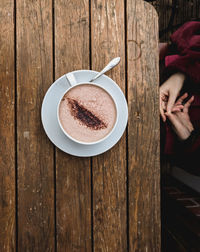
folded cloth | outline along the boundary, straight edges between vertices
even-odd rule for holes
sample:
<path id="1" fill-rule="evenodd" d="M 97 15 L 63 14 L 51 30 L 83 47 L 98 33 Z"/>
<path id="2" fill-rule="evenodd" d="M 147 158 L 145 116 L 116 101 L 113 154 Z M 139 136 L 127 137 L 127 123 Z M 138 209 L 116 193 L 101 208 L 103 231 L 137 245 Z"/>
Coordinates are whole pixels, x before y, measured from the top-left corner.
<path id="1" fill-rule="evenodd" d="M 163 71 L 163 75 L 165 79 L 175 72 L 182 72 L 187 76 L 184 86 L 187 90 L 183 90 L 194 96 L 194 100 L 190 107 L 189 112 L 190 119 L 195 129 L 200 129 L 200 22 L 195 21 L 191 21 L 186 23 L 174 32 L 171 36 L 171 40 L 168 52 L 169 52 L 165 59 L 165 67 Z M 164 154 L 168 155 L 172 155 L 177 154 L 177 144 L 179 141 L 176 135 L 173 130 L 169 121 L 167 121 L 164 126 L 165 128 L 165 133 Z M 190 154 L 199 150 L 200 148 L 200 135 L 197 134 L 194 141 L 190 144 L 185 144 L 185 148 L 182 149 L 182 157 L 184 154 L 186 158 Z"/>
<path id="2" fill-rule="evenodd" d="M 182 72 L 192 79 L 191 80 L 195 83 L 198 84 L 200 83 L 200 22 L 196 21 L 191 21 L 186 23 L 182 26 L 175 32 L 170 37 L 173 48 L 176 48 L 176 52 L 172 55 L 169 55 L 165 57 L 165 65 L 167 70 L 171 72 L 171 71 Z"/>

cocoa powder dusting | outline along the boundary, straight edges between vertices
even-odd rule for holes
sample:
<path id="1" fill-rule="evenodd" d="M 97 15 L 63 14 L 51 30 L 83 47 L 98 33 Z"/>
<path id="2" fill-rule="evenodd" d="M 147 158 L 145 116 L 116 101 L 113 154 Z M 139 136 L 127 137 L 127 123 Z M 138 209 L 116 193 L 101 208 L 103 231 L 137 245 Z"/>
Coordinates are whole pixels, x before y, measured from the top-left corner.
<path id="1" fill-rule="evenodd" d="M 70 106 L 70 111 L 72 116 L 76 119 L 78 119 L 81 123 L 90 128 L 94 130 L 98 130 L 102 129 L 107 128 L 107 126 L 105 122 L 104 122 L 90 111 L 87 109 L 82 105 L 78 103 L 78 101 L 73 99 L 67 98 L 68 102 Z"/>

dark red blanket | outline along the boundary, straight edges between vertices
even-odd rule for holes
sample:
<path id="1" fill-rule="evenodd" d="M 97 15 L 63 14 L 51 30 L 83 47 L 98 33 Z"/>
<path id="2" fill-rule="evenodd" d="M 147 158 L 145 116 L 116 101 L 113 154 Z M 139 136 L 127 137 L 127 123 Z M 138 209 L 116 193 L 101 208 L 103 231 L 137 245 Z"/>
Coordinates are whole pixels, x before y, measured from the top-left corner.
<path id="1" fill-rule="evenodd" d="M 193 21 L 186 23 L 182 26 L 175 32 L 171 35 L 171 42 L 173 50 L 169 51 L 168 55 L 165 58 L 165 72 L 173 73 L 176 72 L 183 72 L 187 77 L 187 91 L 192 95 L 194 94 L 195 99 L 190 108 L 189 112 L 190 118 L 192 123 L 195 128 L 200 129 L 200 92 L 193 93 L 193 88 L 195 85 L 200 91 L 200 22 Z M 187 162 L 183 160 L 187 160 L 193 156 L 196 160 L 200 160 L 200 134 L 196 139 L 191 145 L 187 146 L 181 150 L 183 154 L 178 153 L 177 146 L 178 139 L 174 133 L 169 122 L 166 122 L 165 126 L 166 130 L 165 144 L 164 149 L 164 153 L 170 156 L 174 156 L 178 157 L 182 159 L 182 164 Z"/>

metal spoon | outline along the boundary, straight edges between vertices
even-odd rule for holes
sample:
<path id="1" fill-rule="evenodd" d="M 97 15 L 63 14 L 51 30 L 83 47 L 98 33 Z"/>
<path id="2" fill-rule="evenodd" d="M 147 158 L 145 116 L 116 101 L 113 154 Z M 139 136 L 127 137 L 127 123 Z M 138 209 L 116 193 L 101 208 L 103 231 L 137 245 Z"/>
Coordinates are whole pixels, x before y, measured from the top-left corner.
<path id="1" fill-rule="evenodd" d="M 97 74 L 94 78 L 93 78 L 88 82 L 92 82 L 102 75 L 106 72 L 110 70 L 118 64 L 119 64 L 120 60 L 120 57 L 117 57 L 113 59 L 104 67 L 106 68 L 103 68 L 103 70 Z"/>
<path id="2" fill-rule="evenodd" d="M 106 72 L 110 70 L 117 65 L 120 61 L 120 57 L 115 57 L 117 58 L 112 59 L 106 66 L 103 70 L 96 75 L 94 75 L 96 76 L 89 81 L 90 82 L 91 82 L 95 80 Z M 69 85 L 72 86 L 76 85 L 77 83 L 77 81 L 73 73 L 70 72 L 65 75 L 67 80 L 68 80 Z"/>

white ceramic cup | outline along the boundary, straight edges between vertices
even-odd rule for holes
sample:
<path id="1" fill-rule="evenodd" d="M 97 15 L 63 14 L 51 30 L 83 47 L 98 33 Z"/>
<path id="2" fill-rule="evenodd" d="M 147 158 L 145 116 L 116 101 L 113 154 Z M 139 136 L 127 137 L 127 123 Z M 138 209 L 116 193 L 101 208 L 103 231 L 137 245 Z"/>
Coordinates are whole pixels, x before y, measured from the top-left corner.
<path id="1" fill-rule="evenodd" d="M 117 106 L 115 100 L 110 92 L 100 85 L 96 83 L 92 82 L 79 82 L 78 84 L 73 74 L 71 73 L 69 73 L 65 75 L 70 85 L 70 87 L 63 92 L 58 103 L 57 110 L 57 119 L 60 127 L 64 134 L 70 139 L 75 142 L 79 144 L 87 145 L 91 145 L 103 142 L 106 139 L 111 135 L 115 128 L 118 120 L 118 111 Z M 60 104 L 64 96 L 72 89 L 80 85 L 84 85 L 84 84 L 97 86 L 98 87 L 102 89 L 107 93 L 109 94 L 109 95 L 112 99 L 115 105 L 116 113 L 116 118 L 115 123 L 113 127 L 109 133 L 104 137 L 97 141 L 91 142 L 86 142 L 80 141 L 74 138 L 65 131 L 60 121 L 59 114 L 59 110 Z"/>

